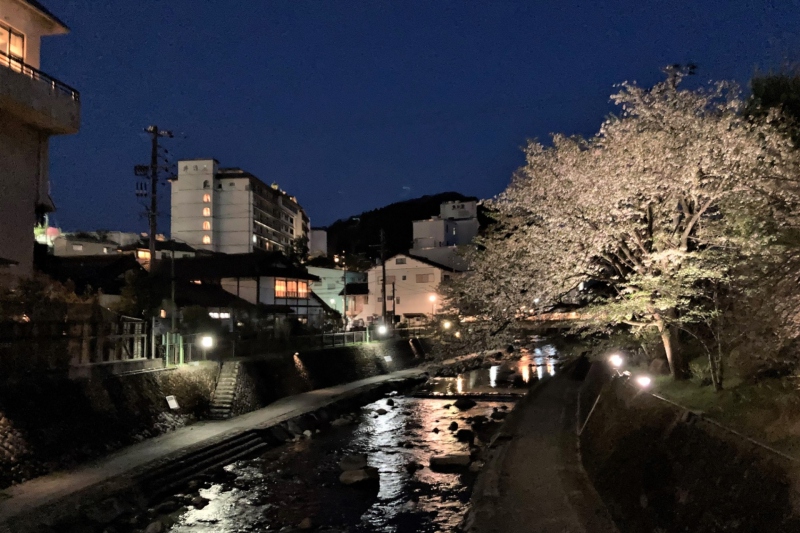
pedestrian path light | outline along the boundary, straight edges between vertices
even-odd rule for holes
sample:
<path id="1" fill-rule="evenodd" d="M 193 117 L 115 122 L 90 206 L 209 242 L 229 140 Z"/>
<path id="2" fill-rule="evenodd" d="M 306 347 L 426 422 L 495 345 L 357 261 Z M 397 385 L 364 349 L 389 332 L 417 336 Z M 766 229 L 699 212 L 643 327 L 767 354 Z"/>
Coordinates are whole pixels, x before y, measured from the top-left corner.
<path id="1" fill-rule="evenodd" d="M 612 354 L 608 359 L 610 365 L 615 369 L 617 369 L 621 368 L 624 363 L 624 360 L 622 356 L 618 354 Z"/>
<path id="2" fill-rule="evenodd" d="M 444 321 L 443 323 L 443 327 L 445 330 L 450 329 L 450 328 L 452 324 L 450 321 Z"/>
<path id="3" fill-rule="evenodd" d="M 635 380 L 637 384 L 640 388 L 645 389 L 649 387 L 651 385 L 652 381 L 650 377 L 649 376 L 641 375 L 643 376 L 638 376 Z"/>
<path id="4" fill-rule="evenodd" d="M 381 335 L 385 335 L 387 332 L 387 327 L 384 325 L 380 325 L 378 328 L 378 333 Z"/>
<path id="5" fill-rule="evenodd" d="M 209 349 L 213 347 L 213 341 L 214 341 L 213 337 L 209 335 L 206 335 L 201 337 L 200 342 L 201 347 L 205 349 Z"/>

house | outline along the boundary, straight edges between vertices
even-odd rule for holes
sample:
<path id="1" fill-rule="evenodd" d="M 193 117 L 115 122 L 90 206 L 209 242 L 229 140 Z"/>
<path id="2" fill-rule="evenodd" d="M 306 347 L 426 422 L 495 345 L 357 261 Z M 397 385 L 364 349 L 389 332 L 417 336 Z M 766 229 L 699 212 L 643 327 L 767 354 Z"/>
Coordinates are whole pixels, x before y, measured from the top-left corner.
<path id="1" fill-rule="evenodd" d="M 424 257 L 414 256 L 409 253 L 396 255 L 386 260 L 385 265 L 386 274 L 385 283 L 386 314 L 394 317 L 394 322 L 407 322 L 434 315 L 443 304 L 439 290 L 440 285 L 448 282 L 463 271 L 441 264 Z M 370 323 L 379 321 L 384 309 L 384 282 L 382 265 L 377 265 L 368 270 L 368 301 L 364 306 L 362 312 L 355 318 Z"/>
<path id="2" fill-rule="evenodd" d="M 132 255 L 121 255 L 115 252 L 108 254 L 85 256 L 66 256 L 44 255 L 36 265 L 39 270 L 63 284 L 71 284 L 77 294 L 84 294 L 91 291 L 99 293 L 98 303 L 103 306 L 110 307 L 119 301 L 123 288 L 126 283 L 126 274 L 130 271 L 141 271 L 142 267 Z"/>
<path id="3" fill-rule="evenodd" d="M 351 282 L 346 285 L 346 291 L 343 289 L 340 293 L 340 297 L 347 302 L 345 307 L 348 324 L 354 326 L 365 326 L 366 324 L 363 318 L 356 322 L 357 318 L 364 313 L 365 308 L 369 303 L 369 284 L 366 281 L 362 282 Z"/>
<path id="4" fill-rule="evenodd" d="M 466 269 L 466 263 L 457 253 L 458 247 L 470 244 L 478 232 L 480 227 L 477 215 L 477 201 L 456 201 L 441 203 L 439 216 L 427 220 L 413 221 L 413 247 L 410 253 L 418 257 L 424 257 L 441 264 L 460 270 Z"/>
<path id="5" fill-rule="evenodd" d="M 20 277 L 30 276 L 33 271 L 34 242 L 34 226 L 56 208 L 49 195 L 48 145 L 50 136 L 77 133 L 80 125 L 80 93 L 71 87 L 40 70 L 40 46 L 42 37 L 67 34 L 69 30 L 66 25 L 38 2 L 33 0 L 0 0 L 0 168 L 0 265 L 0 283 L 12 284 Z"/>
<path id="6" fill-rule="evenodd" d="M 194 257 L 196 253 L 195 249 L 185 243 L 176 241 L 174 239 L 168 240 L 156 238 L 155 245 L 156 260 L 159 261 L 164 258 L 174 257 L 177 259 L 188 257 Z M 133 255 L 146 270 L 150 270 L 151 254 L 149 247 L 149 239 L 141 238 L 136 241 L 119 247 L 115 250 L 120 253 Z"/>
<path id="7" fill-rule="evenodd" d="M 93 231 L 89 232 L 81 231 L 73 233 L 62 233 L 53 239 L 53 254 L 62 257 L 90 255 L 97 255 L 116 254 L 119 246 L 131 243 L 139 239 L 139 235 L 135 233 L 126 233 L 119 231 Z"/>
<path id="8" fill-rule="evenodd" d="M 304 269 L 295 265 L 279 252 L 255 252 L 248 254 L 220 254 L 202 255 L 191 258 L 178 258 L 175 262 L 175 276 L 177 280 L 198 284 L 206 284 L 217 285 L 229 293 L 259 307 L 263 312 L 281 316 L 287 319 L 294 319 L 313 328 L 322 328 L 326 314 L 331 309 L 310 291 L 310 283 L 319 279 Z M 160 274 L 165 275 L 170 267 L 169 262 L 165 261 L 159 268 L 163 269 Z"/>
<path id="9" fill-rule="evenodd" d="M 319 281 L 313 281 L 310 285 L 312 291 L 335 310 L 341 313 L 344 307 L 344 300 L 341 294 L 345 285 L 345 278 L 348 285 L 354 283 L 364 283 L 368 280 L 366 273 L 347 270 L 346 275 L 344 270 L 337 268 L 331 268 L 308 266 L 307 269 L 309 273 L 319 278 Z"/>
<path id="10" fill-rule="evenodd" d="M 177 177 L 171 180 L 171 236 L 197 249 L 230 254 L 239 254 L 257 251 L 280 251 L 288 254 L 294 240 L 308 237 L 310 226 L 309 218 L 295 198 L 279 188 L 277 184 L 268 185 L 252 174 L 238 168 L 219 168 L 218 162 L 212 159 L 179 160 Z"/>

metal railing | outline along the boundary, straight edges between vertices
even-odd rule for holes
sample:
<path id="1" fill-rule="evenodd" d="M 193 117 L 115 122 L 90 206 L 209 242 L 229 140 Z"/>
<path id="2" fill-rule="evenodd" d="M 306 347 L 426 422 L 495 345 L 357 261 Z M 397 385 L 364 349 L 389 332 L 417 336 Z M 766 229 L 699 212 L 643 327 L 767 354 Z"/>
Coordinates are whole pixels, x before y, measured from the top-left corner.
<path id="1" fill-rule="evenodd" d="M 27 76 L 33 79 L 46 84 L 50 86 L 52 92 L 60 92 L 69 96 L 76 101 L 80 101 L 80 93 L 70 86 L 25 63 L 22 59 L 9 55 L 4 52 L 0 51 L 0 65 Z"/>

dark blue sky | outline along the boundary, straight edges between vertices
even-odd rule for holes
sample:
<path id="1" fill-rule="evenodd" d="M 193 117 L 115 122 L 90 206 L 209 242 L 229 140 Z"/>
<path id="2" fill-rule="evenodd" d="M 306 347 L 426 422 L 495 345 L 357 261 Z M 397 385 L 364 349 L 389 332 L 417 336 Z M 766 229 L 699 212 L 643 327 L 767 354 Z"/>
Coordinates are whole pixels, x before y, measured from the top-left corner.
<path id="1" fill-rule="evenodd" d="M 487 198 L 501 191 L 523 159 L 519 148 L 530 137 L 546 138 L 550 132 L 592 134 L 610 109 L 608 98 L 614 84 L 629 79 L 648 85 L 660 80 L 660 68 L 669 63 L 696 62 L 702 79 L 734 79 L 745 85 L 756 68 L 778 67 L 785 59 L 800 59 L 800 0 L 641 1 L 424 1 L 184 0 L 48 1 L 47 5 L 73 29 L 70 35 L 45 39 L 41 69 L 82 91 L 82 125 L 80 134 L 53 139 L 51 147 L 51 189 L 58 208 L 54 221 L 66 229 L 147 229 L 134 194 L 133 164 L 148 162 L 149 144 L 142 129 L 152 122 L 179 135 L 165 143 L 175 158 L 215 157 L 224 166 L 240 166 L 296 195 L 316 226 L 405 198 L 452 190 Z M 166 211 L 161 228 L 168 229 Z"/>

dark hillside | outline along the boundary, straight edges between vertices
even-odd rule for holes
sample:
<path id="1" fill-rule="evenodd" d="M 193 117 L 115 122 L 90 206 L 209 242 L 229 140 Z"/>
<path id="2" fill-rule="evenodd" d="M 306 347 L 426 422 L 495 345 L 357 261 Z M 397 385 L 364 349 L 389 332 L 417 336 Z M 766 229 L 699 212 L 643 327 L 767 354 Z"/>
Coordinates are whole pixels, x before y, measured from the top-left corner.
<path id="1" fill-rule="evenodd" d="M 476 197 L 469 197 L 456 192 L 446 192 L 395 203 L 345 219 L 338 220 L 328 227 L 328 252 L 333 254 L 345 251 L 349 255 L 356 255 L 371 260 L 378 258 L 380 254 L 379 246 L 381 229 L 385 230 L 388 256 L 407 251 L 412 245 L 412 221 L 427 219 L 439 214 L 439 207 L 442 202 L 476 200 Z"/>

